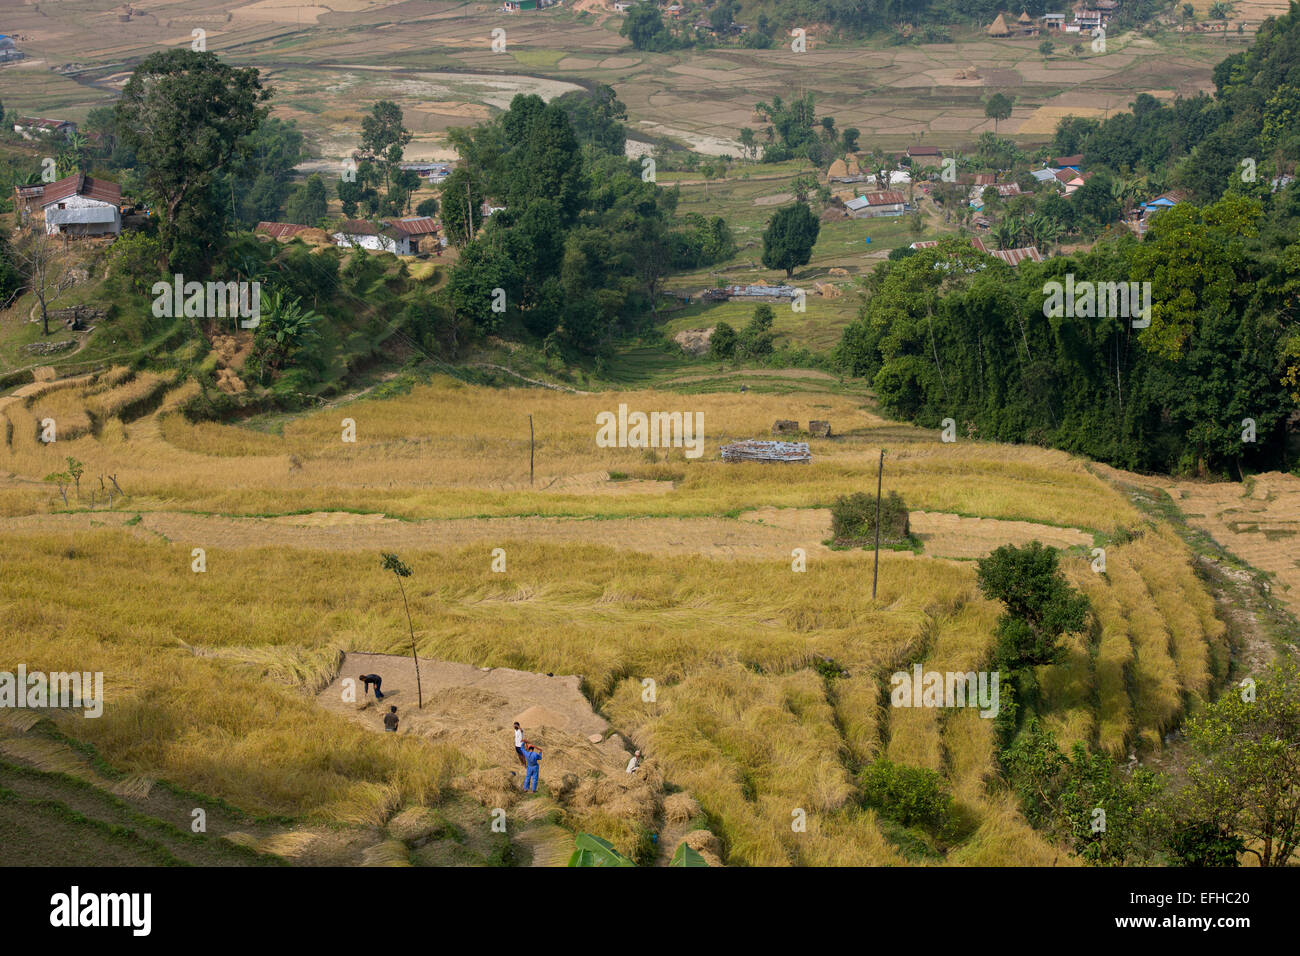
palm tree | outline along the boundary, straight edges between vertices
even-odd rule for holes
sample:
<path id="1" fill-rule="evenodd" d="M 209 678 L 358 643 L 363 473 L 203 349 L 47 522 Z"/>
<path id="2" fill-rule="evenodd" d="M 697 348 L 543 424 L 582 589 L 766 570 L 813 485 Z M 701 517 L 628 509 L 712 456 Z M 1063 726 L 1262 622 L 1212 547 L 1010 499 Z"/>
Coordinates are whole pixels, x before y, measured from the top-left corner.
<path id="1" fill-rule="evenodd" d="M 1026 230 L 1028 241 L 1043 253 L 1058 240 L 1060 232 L 1060 228 L 1058 224 L 1047 216 L 1041 213 L 1033 213 L 1026 222 Z"/>
<path id="2" fill-rule="evenodd" d="M 256 336 L 263 368 L 269 370 L 282 368 L 286 360 L 303 344 L 319 336 L 314 326 L 322 318 L 319 314 L 302 306 L 300 298 L 287 299 L 278 289 L 262 300 Z"/>
<path id="3" fill-rule="evenodd" d="M 402 579 L 412 575 L 411 569 L 401 561 L 397 554 L 387 553 L 382 553 L 382 569 L 392 571 L 396 576 L 403 599 L 405 609 L 407 614 L 412 646 L 412 650 L 417 680 L 417 694 L 418 708 L 422 710 L 422 691 L 413 624 L 411 617 Z"/>
<path id="4" fill-rule="evenodd" d="M 992 228 L 990 235 L 997 242 L 998 249 L 1003 250 L 1015 247 L 1016 240 L 1020 229 L 1019 222 L 1013 217 L 1005 217 Z"/>

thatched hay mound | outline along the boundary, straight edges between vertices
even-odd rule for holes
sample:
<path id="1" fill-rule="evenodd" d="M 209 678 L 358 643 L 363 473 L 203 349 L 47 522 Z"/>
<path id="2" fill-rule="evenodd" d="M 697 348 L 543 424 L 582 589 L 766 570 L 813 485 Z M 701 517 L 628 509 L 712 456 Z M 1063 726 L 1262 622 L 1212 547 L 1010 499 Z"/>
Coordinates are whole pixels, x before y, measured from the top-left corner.
<path id="1" fill-rule="evenodd" d="M 721 856 L 722 852 L 721 842 L 717 836 L 708 830 L 701 829 L 688 832 L 679 843 L 685 843 L 698 852 L 711 867 L 724 867 Z"/>
<path id="2" fill-rule="evenodd" d="M 678 792 L 670 795 L 663 800 L 663 810 L 665 821 L 670 825 L 677 825 L 684 824 L 698 815 L 701 811 L 700 804 L 686 792 Z"/>

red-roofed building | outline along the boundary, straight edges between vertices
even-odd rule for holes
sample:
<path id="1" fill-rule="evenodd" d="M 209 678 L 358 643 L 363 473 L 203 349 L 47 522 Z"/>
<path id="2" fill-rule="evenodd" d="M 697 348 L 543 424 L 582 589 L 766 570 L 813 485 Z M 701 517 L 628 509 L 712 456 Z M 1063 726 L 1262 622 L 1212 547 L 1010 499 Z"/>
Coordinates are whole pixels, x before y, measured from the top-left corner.
<path id="1" fill-rule="evenodd" d="M 1026 260 L 1037 262 L 1043 261 L 1043 257 L 1036 246 L 1020 247 L 1009 249 L 993 249 L 988 247 L 982 239 L 976 237 L 971 239 L 971 244 L 979 251 L 1000 259 L 1010 265 L 1015 266 Z"/>
<path id="2" fill-rule="evenodd" d="M 907 157 L 911 159 L 915 165 L 919 167 L 935 165 L 940 165 L 943 156 L 937 147 L 916 145 L 909 146 L 906 152 Z"/>
<path id="3" fill-rule="evenodd" d="M 287 240 L 312 227 L 306 225 L 260 221 L 253 232 L 267 235 L 278 240 Z"/>
<path id="4" fill-rule="evenodd" d="M 412 236 L 423 236 L 436 234 L 439 230 L 435 218 L 428 216 L 410 217 L 394 221 L 392 225 Z"/>
<path id="5" fill-rule="evenodd" d="M 24 222 L 39 209 L 48 234 L 76 236 L 116 235 L 121 233 L 121 188 L 118 184 L 77 173 L 48 184 L 15 187 L 16 205 Z"/>
<path id="6" fill-rule="evenodd" d="M 1028 261 L 1040 262 L 1044 260 L 1036 246 L 1022 247 L 1011 249 L 991 249 L 980 237 L 973 237 L 970 241 L 971 246 L 980 252 L 997 258 L 1015 267 L 1021 262 Z M 938 242 L 934 240 L 913 242 L 909 247 L 916 250 L 938 246 Z"/>

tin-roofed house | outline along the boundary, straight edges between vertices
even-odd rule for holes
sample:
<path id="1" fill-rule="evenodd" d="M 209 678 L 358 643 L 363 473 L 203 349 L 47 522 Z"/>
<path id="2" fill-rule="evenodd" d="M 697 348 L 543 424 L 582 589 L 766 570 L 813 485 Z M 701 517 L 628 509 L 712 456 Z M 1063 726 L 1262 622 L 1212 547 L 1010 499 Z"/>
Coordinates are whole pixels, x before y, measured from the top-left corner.
<path id="1" fill-rule="evenodd" d="M 336 246 L 343 247 L 357 247 L 377 251 L 390 252 L 399 255 L 411 255 L 411 237 L 409 233 L 384 221 L 372 222 L 360 220 L 348 220 L 343 223 L 332 237 Z"/>
<path id="2" fill-rule="evenodd" d="M 118 235 L 121 231 L 121 187 L 117 184 L 78 173 L 42 186 L 17 187 L 20 215 L 25 220 L 39 209 L 47 234 L 71 236 L 93 236 Z"/>

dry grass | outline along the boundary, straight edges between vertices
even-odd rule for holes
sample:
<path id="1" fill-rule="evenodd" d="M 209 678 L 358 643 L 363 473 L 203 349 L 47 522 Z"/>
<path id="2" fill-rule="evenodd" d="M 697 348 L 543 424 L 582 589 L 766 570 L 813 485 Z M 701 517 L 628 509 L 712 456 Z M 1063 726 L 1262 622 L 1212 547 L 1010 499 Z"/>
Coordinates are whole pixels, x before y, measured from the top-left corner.
<path id="1" fill-rule="evenodd" d="M 730 393 L 685 396 L 659 392 L 609 393 L 588 396 L 526 390 L 489 390 L 442 380 L 391 400 L 364 400 L 290 421 L 280 437 L 232 425 L 190 424 L 174 414 L 156 414 L 126 442 L 97 440 L 89 434 L 62 442 L 56 452 L 85 460 L 88 472 L 117 473 L 139 509 L 173 506 L 230 514 L 260 514 L 307 510 L 371 511 L 406 517 L 455 517 L 510 514 L 719 515 L 761 506 L 825 507 L 838 495 L 859 489 L 874 469 L 872 430 L 883 423 L 858 400 L 833 394 L 766 395 Z M 1038 449 L 937 441 L 891 449 L 889 481 L 917 509 L 1057 523 L 1064 514 L 1077 526 L 1110 531 L 1136 518 L 1123 498 L 1063 453 Z M 643 449 L 597 448 L 595 416 L 622 403 L 635 410 L 698 411 L 704 415 L 704 456 L 693 461 L 676 448 L 656 452 L 660 473 L 645 477 L 681 476 L 667 491 L 661 481 L 610 486 L 608 471 L 634 472 L 651 464 Z M 788 470 L 757 465 L 725 465 L 717 460 L 717 446 L 732 438 L 766 435 L 775 418 L 830 419 L 842 439 L 813 441 L 814 462 L 791 483 Z M 37 478 L 47 473 L 56 449 L 39 444 L 29 408 L 11 406 L 4 411 L 14 423 L 15 440 L 0 450 L 0 467 Z M 166 384 L 140 377 L 96 398 L 98 411 L 154 388 Z M 536 481 L 528 485 L 528 414 L 537 426 Z M 357 443 L 343 443 L 341 424 L 345 417 L 356 420 Z M 48 508 L 48 501 L 33 497 L 28 511 Z"/>
<path id="2" fill-rule="evenodd" d="M 985 669 L 998 609 L 977 593 L 973 562 L 882 554 L 878 599 L 870 599 L 871 555 L 846 551 L 794 575 L 788 561 L 670 553 L 683 528 L 664 517 L 726 517 L 756 508 L 770 534 L 775 507 L 820 507 L 873 477 L 878 419 L 856 399 L 834 394 L 684 396 L 649 392 L 588 396 L 473 388 L 444 380 L 389 401 L 363 401 L 288 421 L 281 436 L 234 426 L 188 423 L 173 411 L 191 390 L 167 377 L 116 371 L 4 405 L 0 468 L 16 473 L 0 490 L 0 515 L 37 515 L 53 507 L 40 478 L 70 454 L 86 462 L 86 474 L 116 473 L 145 522 L 125 529 L 121 517 L 85 515 L 12 522 L 0 539 L 0 657 L 45 670 L 103 670 L 109 704 L 98 721 L 63 712 L 55 720 L 139 781 L 165 779 L 252 810 L 383 831 L 391 838 L 364 851 L 368 865 L 405 865 L 408 839 L 452 791 L 509 811 L 540 862 L 559 862 L 575 828 L 603 835 L 625 852 L 644 851 L 646 832 L 708 814 L 720 838 L 709 858 L 744 864 L 883 865 L 907 862 L 857 795 L 853 770 L 878 755 L 940 771 L 977 830 L 947 861 L 993 865 L 1066 862 L 1025 823 L 997 783 L 992 723 L 971 710 L 893 709 L 879 691 L 889 674 L 917 662 L 940 672 Z M 511 515 L 635 516 L 646 530 L 633 549 L 608 547 L 613 521 L 586 521 L 579 537 L 539 540 L 524 523 L 491 545 L 508 549 L 508 573 L 492 574 L 486 540 L 400 549 L 416 573 L 406 584 L 421 657 L 582 677 L 584 691 L 606 719 L 648 753 L 642 773 L 630 779 L 592 767 L 544 783 L 551 796 L 520 800 L 516 780 L 468 741 L 378 734 L 313 700 L 337 676 L 344 651 L 409 654 L 406 619 L 392 580 L 369 550 L 206 545 L 208 572 L 192 573 L 189 540 L 169 540 L 182 507 L 233 515 L 327 510 L 356 536 L 374 520 L 346 510 L 435 518 Z M 1139 737 L 1151 745 L 1216 676 L 1224 633 L 1179 541 L 1152 529 L 1133 543 L 1112 547 L 1104 579 L 1074 557 L 1063 566 L 1097 609 L 1097 633 L 1073 640 L 1066 662 L 1039 673 L 1049 721 L 1066 741 L 1085 740 L 1118 754 Z M 914 507 L 1110 532 L 1140 524 L 1126 500 L 1069 456 L 1043 449 L 921 442 L 891 446 L 885 478 Z M 704 459 L 594 447 L 595 414 L 625 402 L 634 409 L 703 411 L 709 450 Z M 795 470 L 710 462 L 721 440 L 765 434 L 774 418 L 831 419 L 840 439 L 813 442 L 815 464 Z M 50 409 L 95 423 L 81 437 L 40 444 L 36 414 Z M 527 414 L 538 423 L 539 481 L 527 488 Z M 308 835 L 285 834 L 269 851 L 289 858 L 314 854 Z M 833 658 L 850 676 L 825 680 L 811 667 L 815 655 Z M 120 416 L 158 398 L 164 410 L 125 424 Z M 357 420 L 358 444 L 340 442 L 341 418 Z M 643 678 L 656 681 L 657 699 L 642 700 Z M 270 545 L 289 529 L 267 521 Z M 71 761 L 70 754 L 32 753 L 32 759 Z M 32 743 L 0 736 L 0 750 Z M 610 469 L 640 480 L 609 483 Z M 688 792 L 664 797 L 665 782 Z"/>

